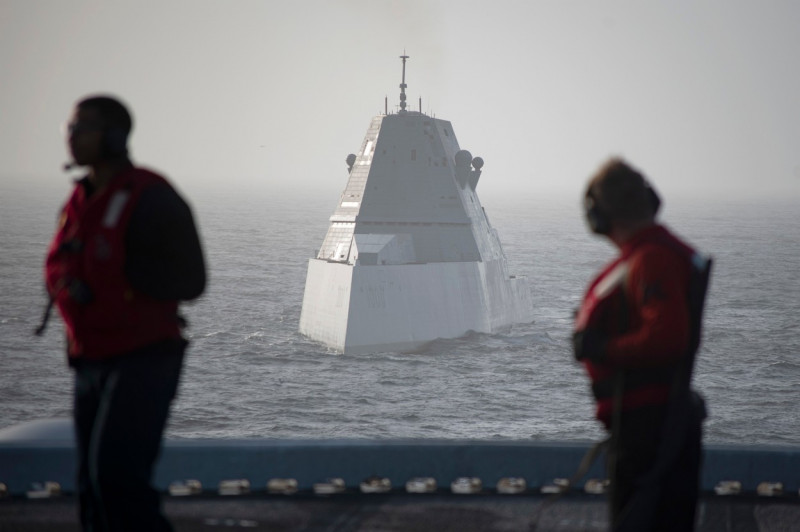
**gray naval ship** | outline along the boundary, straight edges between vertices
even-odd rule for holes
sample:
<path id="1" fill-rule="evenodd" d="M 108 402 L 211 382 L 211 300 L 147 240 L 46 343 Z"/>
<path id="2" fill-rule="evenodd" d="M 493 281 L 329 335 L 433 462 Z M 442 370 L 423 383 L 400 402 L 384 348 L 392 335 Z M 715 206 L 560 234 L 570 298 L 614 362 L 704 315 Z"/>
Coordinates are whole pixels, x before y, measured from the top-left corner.
<path id="1" fill-rule="evenodd" d="M 419 112 L 407 109 L 405 71 L 408 56 L 404 55 L 399 110 L 373 117 L 358 153 L 347 156 L 349 178 L 318 254 L 309 261 L 299 328 L 301 333 L 343 353 L 409 350 L 438 338 L 456 338 L 470 331 L 490 333 L 532 320 L 532 302 L 526 278 L 511 275 L 496 229 L 492 227 L 476 192 L 484 161 L 461 149 L 451 122 Z"/>

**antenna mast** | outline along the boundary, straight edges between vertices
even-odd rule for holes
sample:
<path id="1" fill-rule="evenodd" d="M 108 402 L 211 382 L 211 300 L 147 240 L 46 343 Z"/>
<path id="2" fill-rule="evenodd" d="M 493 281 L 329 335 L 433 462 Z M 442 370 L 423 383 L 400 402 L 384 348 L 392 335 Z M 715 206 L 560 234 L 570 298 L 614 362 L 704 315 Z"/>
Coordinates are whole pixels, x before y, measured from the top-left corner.
<path id="1" fill-rule="evenodd" d="M 405 82 L 405 72 L 406 60 L 410 57 L 406 55 L 404 49 L 404 55 L 400 56 L 403 65 L 402 70 L 402 81 L 399 87 L 400 87 L 401 91 L 400 96 L 400 112 L 406 112 L 406 97 L 405 90 L 407 86 Z"/>

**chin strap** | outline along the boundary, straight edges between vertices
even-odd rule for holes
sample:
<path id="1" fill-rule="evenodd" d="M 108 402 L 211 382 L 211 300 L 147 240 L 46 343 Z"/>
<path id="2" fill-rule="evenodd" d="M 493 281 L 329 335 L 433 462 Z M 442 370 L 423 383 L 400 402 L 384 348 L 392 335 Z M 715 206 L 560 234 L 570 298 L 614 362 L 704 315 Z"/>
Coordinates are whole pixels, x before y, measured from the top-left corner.
<path id="1" fill-rule="evenodd" d="M 48 303 L 45 307 L 41 321 L 38 327 L 34 330 L 34 334 L 39 337 L 43 336 L 50 318 L 52 309 L 54 305 L 55 300 L 53 297 L 49 297 Z"/>

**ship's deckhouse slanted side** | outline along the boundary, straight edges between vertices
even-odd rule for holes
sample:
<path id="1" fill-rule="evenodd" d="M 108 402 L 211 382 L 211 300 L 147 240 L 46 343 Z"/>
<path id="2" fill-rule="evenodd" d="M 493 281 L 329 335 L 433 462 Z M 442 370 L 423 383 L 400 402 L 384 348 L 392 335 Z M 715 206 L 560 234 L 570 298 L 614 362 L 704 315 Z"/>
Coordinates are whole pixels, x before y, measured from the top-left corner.
<path id="1" fill-rule="evenodd" d="M 300 332 L 342 352 L 381 351 L 411 349 L 433 339 L 458 337 L 471 330 L 489 332 L 531 319 L 531 301 L 526 279 L 509 276 L 500 243 L 475 193 L 483 161 L 460 148 L 451 123 L 419 112 L 405 111 L 405 94 L 401 92 L 401 112 L 373 117 L 358 154 L 348 156 L 349 178 L 318 255 L 310 260 L 300 321 Z"/>
<path id="2" fill-rule="evenodd" d="M 394 260 L 409 263 L 480 261 L 481 256 L 472 231 L 472 222 L 463 202 L 462 192 L 454 177 L 454 160 L 458 145 L 450 123 L 418 113 L 408 113 L 401 115 L 378 116 L 373 119 L 366 138 L 351 170 L 347 186 L 331 220 L 331 225 L 317 257 L 328 261 L 356 263 L 357 258 L 353 251 L 353 245 L 360 235 L 397 235 L 399 240 L 411 243 L 410 254 L 404 258 L 395 255 Z"/>

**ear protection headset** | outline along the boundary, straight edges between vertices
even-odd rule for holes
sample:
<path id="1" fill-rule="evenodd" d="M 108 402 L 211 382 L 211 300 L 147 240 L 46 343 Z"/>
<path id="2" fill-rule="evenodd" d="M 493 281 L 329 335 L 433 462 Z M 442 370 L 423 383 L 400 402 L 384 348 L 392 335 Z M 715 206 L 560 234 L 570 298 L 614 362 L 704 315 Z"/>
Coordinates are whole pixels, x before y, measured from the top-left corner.
<path id="1" fill-rule="evenodd" d="M 596 234 L 605 235 L 610 232 L 610 220 L 598 203 L 594 196 L 593 192 L 589 190 L 584 198 L 584 209 L 587 222 L 591 231 Z"/>
<path id="2" fill-rule="evenodd" d="M 613 216 L 604 209 L 603 209 L 596 197 L 594 192 L 590 187 L 584 199 L 584 208 L 587 221 L 591 231 L 597 234 L 606 235 L 610 233 Z M 661 205 L 660 198 L 653 188 L 645 181 L 645 193 L 652 210 L 654 216 L 657 213 Z"/>

